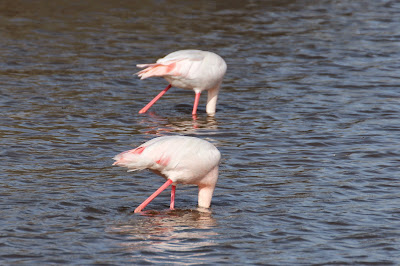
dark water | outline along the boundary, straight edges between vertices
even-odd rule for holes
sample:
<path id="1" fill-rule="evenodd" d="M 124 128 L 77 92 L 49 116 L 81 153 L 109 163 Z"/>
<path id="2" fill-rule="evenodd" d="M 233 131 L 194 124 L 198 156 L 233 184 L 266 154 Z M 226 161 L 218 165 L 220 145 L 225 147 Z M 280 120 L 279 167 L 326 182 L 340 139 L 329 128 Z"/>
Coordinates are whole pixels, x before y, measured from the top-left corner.
<path id="1" fill-rule="evenodd" d="M 399 265 L 400 258 L 400 4 L 396 1 L 221 1 L 217 4 L 203 1 L 7 1 L 0 2 L 0 130 L 1 140 L 0 203 L 0 262 L 5 265 L 82 264 L 118 265 L 156 263 L 177 264 L 366 265 Z M 168 211 L 168 192 L 164 193 L 149 205 L 143 214 L 133 214 L 133 209 L 162 184 L 163 180 L 150 172 L 128 173 L 123 169 L 111 166 L 113 155 L 157 136 L 179 134 L 201 137 L 214 143 L 223 154 L 218 185 L 210 214 L 196 211 L 197 188 L 188 186 L 177 187 L 176 211 Z M 144 116 L 136 113 L 167 84 L 158 78 L 141 81 L 134 77 L 136 63 L 148 63 L 172 51 L 189 48 L 211 50 L 225 57 L 228 67 L 215 117 L 206 117 L 203 97 L 197 121 L 190 116 L 194 92 L 173 89 Z"/>

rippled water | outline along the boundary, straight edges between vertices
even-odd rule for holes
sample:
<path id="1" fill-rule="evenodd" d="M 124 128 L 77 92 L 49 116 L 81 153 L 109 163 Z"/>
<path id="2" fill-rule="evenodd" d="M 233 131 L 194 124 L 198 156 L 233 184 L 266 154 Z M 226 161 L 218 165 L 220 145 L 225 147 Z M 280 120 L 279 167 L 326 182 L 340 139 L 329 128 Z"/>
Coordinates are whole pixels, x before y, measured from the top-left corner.
<path id="1" fill-rule="evenodd" d="M 400 148 L 400 4 L 396 1 L 221 1 L 217 4 L 203 1 L 6 1 L 0 2 L 0 96 L 1 169 L 0 174 L 0 260 L 6 265 L 81 264 L 115 265 L 155 263 L 198 264 L 269 264 L 273 265 L 314 264 L 348 264 L 397 265 L 400 261 Z M 133 213 L 134 208 L 162 184 L 163 180 L 151 172 L 127 173 L 121 168 L 111 166 L 113 155 L 157 136 L 178 134 L 196 136 L 209 140 L 219 148 L 223 156 L 218 183 L 210 213 L 197 212 L 197 188 L 189 186 L 178 186 L 175 211 L 168 211 L 168 192 L 163 193 L 139 215 Z M 203 97 L 197 121 L 190 116 L 194 93 L 173 88 L 145 116 L 137 113 L 150 99 L 166 86 L 166 81 L 157 78 L 141 81 L 134 76 L 136 63 L 148 63 L 172 51 L 189 48 L 209 50 L 220 54 L 228 63 L 228 71 L 223 84 L 215 117 L 206 117 Z"/>

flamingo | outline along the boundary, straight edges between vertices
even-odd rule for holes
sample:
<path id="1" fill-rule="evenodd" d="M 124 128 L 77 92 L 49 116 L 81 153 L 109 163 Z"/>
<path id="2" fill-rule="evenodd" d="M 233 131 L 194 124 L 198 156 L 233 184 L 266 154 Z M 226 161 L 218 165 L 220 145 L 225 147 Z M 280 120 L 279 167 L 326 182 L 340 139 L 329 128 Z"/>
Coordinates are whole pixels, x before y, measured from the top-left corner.
<path id="1" fill-rule="evenodd" d="M 152 139 L 142 144 L 137 148 L 123 152 L 115 156 L 113 165 L 117 165 L 123 167 L 127 167 L 131 171 L 149 169 L 167 180 L 162 186 L 147 199 L 135 209 L 135 213 L 141 212 L 147 205 L 165 189 L 172 184 L 170 210 L 174 209 L 175 192 L 177 184 L 192 184 L 197 185 L 199 189 L 198 196 L 198 206 L 202 208 L 209 208 L 211 204 L 212 196 L 217 182 L 219 163 L 221 155 L 217 148 L 212 144 L 204 140 L 198 138 L 185 136 L 164 136 Z"/>
<path id="2" fill-rule="evenodd" d="M 225 61 L 218 55 L 209 51 L 193 50 L 181 50 L 173 52 L 151 64 L 138 64 L 137 67 L 144 69 L 136 73 L 142 80 L 151 77 L 164 77 L 170 84 L 143 108 L 139 112 L 140 114 L 144 113 L 160 98 L 173 86 L 184 89 L 194 90 L 195 94 L 195 99 L 193 107 L 192 115 L 196 115 L 199 101 L 202 91 L 207 90 L 208 94 L 206 109 L 207 114 L 214 115 L 216 111 L 217 98 L 221 84 L 227 68 Z"/>

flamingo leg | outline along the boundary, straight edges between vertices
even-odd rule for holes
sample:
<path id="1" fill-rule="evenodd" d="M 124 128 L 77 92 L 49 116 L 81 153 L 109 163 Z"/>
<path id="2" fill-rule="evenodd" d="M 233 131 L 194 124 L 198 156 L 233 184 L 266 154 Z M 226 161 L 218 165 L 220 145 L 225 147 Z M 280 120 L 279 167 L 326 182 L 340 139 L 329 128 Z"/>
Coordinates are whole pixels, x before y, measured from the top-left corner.
<path id="1" fill-rule="evenodd" d="M 140 212 L 156 197 L 172 183 L 173 183 L 173 181 L 169 179 L 163 184 L 163 185 L 148 198 L 141 204 L 135 209 L 134 213 L 136 213 Z"/>
<path id="2" fill-rule="evenodd" d="M 170 209 L 173 210 L 174 210 L 174 206 L 175 194 L 176 186 L 174 185 L 172 185 L 171 190 L 171 200 Z"/>
<path id="3" fill-rule="evenodd" d="M 140 114 L 144 113 L 158 100 L 170 89 L 172 85 L 170 84 L 162 91 L 152 100 L 143 108 L 139 111 Z"/>
<path id="4" fill-rule="evenodd" d="M 201 93 L 200 92 L 196 92 L 195 97 L 195 99 L 193 107 L 192 115 L 196 115 L 197 109 L 198 106 Z"/>

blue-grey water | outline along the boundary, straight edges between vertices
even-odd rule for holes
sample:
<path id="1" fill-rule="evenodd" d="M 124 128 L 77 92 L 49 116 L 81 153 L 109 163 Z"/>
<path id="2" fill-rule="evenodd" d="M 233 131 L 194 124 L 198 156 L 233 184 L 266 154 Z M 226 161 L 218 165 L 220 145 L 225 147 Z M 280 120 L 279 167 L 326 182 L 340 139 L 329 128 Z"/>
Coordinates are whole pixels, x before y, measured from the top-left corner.
<path id="1" fill-rule="evenodd" d="M 334 0 L 312 1 L 147 1 L 51 1 L 5 0 L 0 2 L 0 130 L 1 140 L 0 166 L 0 265 L 58 265 L 196 264 L 331 265 L 399 265 L 400 260 L 400 5 L 398 1 Z M 113 155 L 161 135 L 186 135 L 199 137 L 214 143 L 222 153 L 220 174 L 210 213 L 197 211 L 197 187 L 177 186 L 176 211 L 169 211 L 169 192 L 164 192 L 139 215 L 132 211 L 165 181 L 149 171 L 128 173 L 122 168 L 111 166 Z M 168 84 L 161 78 L 140 80 L 134 75 L 137 63 L 149 63 L 173 51 L 181 49 L 198 49 L 216 52 L 226 60 L 228 69 L 221 89 L 216 117 L 207 117 L 205 110 L 206 95 L 202 96 L 197 121 L 190 114 L 195 93 L 173 88 L 145 114 L 139 116 L 138 111 Z"/>

